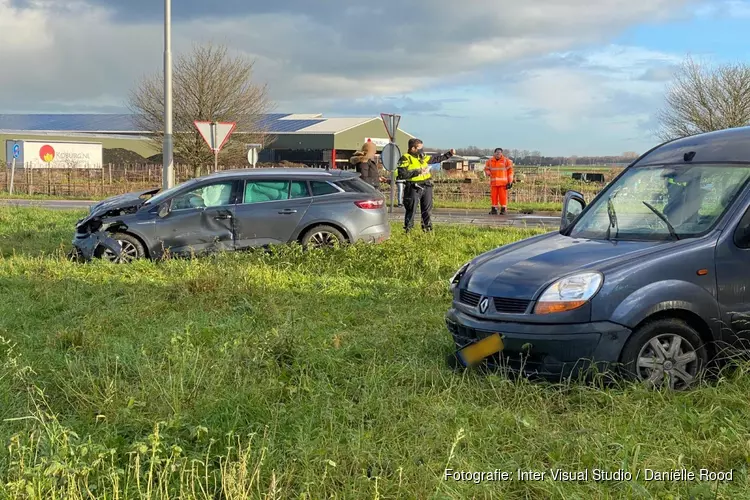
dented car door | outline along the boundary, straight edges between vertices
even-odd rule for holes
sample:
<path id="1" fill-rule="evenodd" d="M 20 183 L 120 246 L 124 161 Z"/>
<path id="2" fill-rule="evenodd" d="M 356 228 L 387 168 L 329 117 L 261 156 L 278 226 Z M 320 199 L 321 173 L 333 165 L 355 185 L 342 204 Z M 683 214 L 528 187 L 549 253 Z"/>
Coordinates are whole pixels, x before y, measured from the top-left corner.
<path id="1" fill-rule="evenodd" d="M 154 239 L 162 252 L 181 255 L 200 254 L 234 250 L 234 226 L 235 208 L 234 204 L 237 182 L 232 180 L 204 184 L 170 200 L 166 214 L 157 218 L 154 225 Z"/>

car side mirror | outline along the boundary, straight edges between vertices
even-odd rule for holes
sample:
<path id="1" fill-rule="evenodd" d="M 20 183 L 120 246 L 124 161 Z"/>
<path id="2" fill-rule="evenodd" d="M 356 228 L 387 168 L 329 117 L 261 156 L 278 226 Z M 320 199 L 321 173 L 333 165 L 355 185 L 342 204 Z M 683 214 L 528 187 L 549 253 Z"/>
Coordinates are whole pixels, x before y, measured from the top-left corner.
<path id="1" fill-rule="evenodd" d="M 560 230 L 561 232 L 572 224 L 582 212 L 586 205 L 583 195 L 581 193 L 574 191 L 568 191 L 565 196 L 563 204 L 560 226 Z"/>
<path id="2" fill-rule="evenodd" d="M 161 205 L 160 206 L 158 210 L 158 216 L 162 218 L 168 215 L 170 211 L 170 205 L 169 203 L 165 203 Z"/>

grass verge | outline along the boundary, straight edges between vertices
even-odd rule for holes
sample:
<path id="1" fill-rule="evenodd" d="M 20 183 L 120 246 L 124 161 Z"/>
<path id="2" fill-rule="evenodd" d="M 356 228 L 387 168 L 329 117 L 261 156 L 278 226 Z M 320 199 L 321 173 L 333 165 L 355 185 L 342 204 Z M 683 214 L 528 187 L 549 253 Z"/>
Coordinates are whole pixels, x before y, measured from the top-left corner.
<path id="1" fill-rule="evenodd" d="M 293 247 L 261 252 L 121 266 L 98 262 L 78 266 L 63 259 L 78 212 L 0 208 L 0 437 L 0 498 L 474 498 L 744 498 L 748 489 L 750 382 L 745 369 L 686 394 L 651 393 L 636 386 L 605 388 L 572 384 L 550 385 L 470 372 L 453 373 L 443 363 L 452 346 L 442 318 L 451 301 L 446 282 L 457 267 L 477 254 L 539 231 L 438 226 L 435 234 L 403 236 L 395 224 L 393 239 L 381 245 L 349 247 L 332 252 L 302 252 Z M 643 469 L 734 470 L 732 482 L 645 481 Z M 512 472 L 513 481 L 446 481 L 445 470 Z M 639 481 L 593 481 L 593 469 L 641 474 Z M 550 470 L 591 471 L 588 481 L 553 481 Z M 516 470 L 547 471 L 544 481 L 518 481 Z"/>

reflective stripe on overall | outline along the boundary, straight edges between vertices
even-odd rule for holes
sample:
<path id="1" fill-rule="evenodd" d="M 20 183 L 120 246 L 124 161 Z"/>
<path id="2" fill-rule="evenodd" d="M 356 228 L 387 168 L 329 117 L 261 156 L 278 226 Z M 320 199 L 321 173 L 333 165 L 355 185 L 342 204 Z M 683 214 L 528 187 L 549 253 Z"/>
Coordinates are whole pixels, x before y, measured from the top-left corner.
<path id="1" fill-rule="evenodd" d="M 506 157 L 499 160 L 493 159 L 488 160 L 488 163 L 485 167 L 485 173 L 488 174 L 491 179 L 491 186 L 505 186 L 511 182 L 509 171 L 512 167 Z"/>

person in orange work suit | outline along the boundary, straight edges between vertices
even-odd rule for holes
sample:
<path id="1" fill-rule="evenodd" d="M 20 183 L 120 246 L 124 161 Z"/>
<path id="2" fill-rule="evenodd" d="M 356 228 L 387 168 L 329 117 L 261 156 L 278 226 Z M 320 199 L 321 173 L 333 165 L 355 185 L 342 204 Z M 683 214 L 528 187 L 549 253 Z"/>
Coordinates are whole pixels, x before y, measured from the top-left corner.
<path id="1" fill-rule="evenodd" d="M 490 178 L 492 208 L 490 212 L 491 215 L 498 215 L 497 206 L 501 207 L 500 214 L 505 214 L 507 209 L 507 190 L 511 188 L 514 180 L 513 172 L 513 162 L 508 158 L 504 156 L 502 148 L 495 148 L 493 157 L 487 160 L 484 171 L 486 176 Z"/>

